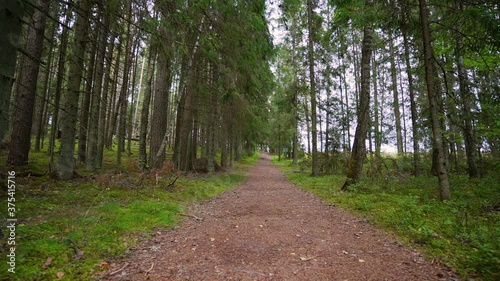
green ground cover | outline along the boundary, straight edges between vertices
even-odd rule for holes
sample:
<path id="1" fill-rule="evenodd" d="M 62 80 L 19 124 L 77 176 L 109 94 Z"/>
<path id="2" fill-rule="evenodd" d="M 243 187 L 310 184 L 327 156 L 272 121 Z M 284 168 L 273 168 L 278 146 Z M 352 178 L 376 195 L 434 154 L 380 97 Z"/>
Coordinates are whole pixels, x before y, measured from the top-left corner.
<path id="1" fill-rule="evenodd" d="M 211 198 L 244 181 L 250 166 L 258 160 L 258 154 L 245 158 L 230 171 L 216 173 L 212 175 L 180 175 L 174 185 L 170 185 L 177 176 L 167 169 L 155 171 L 148 175 L 140 172 L 137 168 L 137 147 L 135 146 L 132 155 L 124 154 L 122 167 L 116 168 L 114 162 L 116 151 L 106 151 L 104 167 L 104 171 L 98 174 L 92 174 L 81 168 L 77 170 L 82 177 L 68 182 L 57 181 L 46 176 L 26 178 L 16 177 L 16 204 L 18 221 L 16 231 L 16 274 L 7 272 L 6 254 L 9 246 L 4 244 L 1 250 L 0 280 L 57 280 L 61 275 L 63 280 L 92 280 L 98 278 L 109 265 L 108 261 L 126 253 L 129 248 L 143 240 L 151 237 L 156 231 L 174 226 L 183 217 L 185 207 L 193 201 Z M 48 157 L 46 152 L 32 152 L 29 166 L 15 171 L 19 173 L 28 170 L 40 173 L 48 168 Z M 0 210 L 2 217 L 7 218 L 6 207 Z M 6 202 L 6 194 L 1 194 L 1 202 Z M 3 235 L 8 235 L 7 227 L 2 227 Z M 6 161 L 3 156 L 0 161 Z"/>
<path id="2" fill-rule="evenodd" d="M 366 217 L 375 225 L 395 233 L 406 243 L 419 249 L 431 259 L 435 259 L 465 277 L 488 280 L 500 280 L 500 176 L 494 173 L 482 179 L 469 180 L 467 176 L 451 175 L 452 199 L 445 202 L 439 201 L 437 178 L 430 176 L 400 176 L 373 178 L 365 178 L 348 192 L 341 192 L 340 188 L 345 180 L 345 176 L 339 175 L 310 176 L 310 171 L 302 171 L 289 160 L 278 161 L 274 158 L 274 163 L 278 164 L 285 173 L 288 179 L 299 187 L 315 194 L 328 203 L 332 203 Z"/>

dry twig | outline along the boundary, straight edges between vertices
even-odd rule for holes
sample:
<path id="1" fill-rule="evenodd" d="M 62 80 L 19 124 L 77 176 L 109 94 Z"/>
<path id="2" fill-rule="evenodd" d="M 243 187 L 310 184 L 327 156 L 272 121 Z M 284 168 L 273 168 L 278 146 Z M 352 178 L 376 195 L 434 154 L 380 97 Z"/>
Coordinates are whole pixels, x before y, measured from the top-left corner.
<path id="1" fill-rule="evenodd" d="M 182 213 L 177 213 L 181 216 L 184 216 L 193 218 L 200 221 L 203 220 L 203 219 L 194 215 Z"/>
<path id="2" fill-rule="evenodd" d="M 109 274 L 109 276 L 115 275 L 116 274 L 124 270 L 129 264 L 127 261 L 122 267 L 117 270 L 114 271 Z"/>
<path id="3" fill-rule="evenodd" d="M 145 275 L 149 275 L 147 274 L 153 269 L 154 265 L 154 264 L 153 262 L 151 266 L 145 273 Z"/>

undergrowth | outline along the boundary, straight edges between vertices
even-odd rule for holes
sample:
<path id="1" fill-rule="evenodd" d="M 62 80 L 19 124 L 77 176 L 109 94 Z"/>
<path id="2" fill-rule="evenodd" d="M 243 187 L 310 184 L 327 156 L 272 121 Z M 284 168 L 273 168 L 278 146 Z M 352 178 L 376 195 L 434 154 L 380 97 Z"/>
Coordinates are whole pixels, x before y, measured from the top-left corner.
<path id="1" fill-rule="evenodd" d="M 361 182 L 353 186 L 349 192 L 341 192 L 340 188 L 345 180 L 345 175 L 325 175 L 311 178 L 309 171 L 302 171 L 289 160 L 275 161 L 286 174 L 288 179 L 298 186 L 315 194 L 329 203 L 333 203 L 367 217 L 373 224 L 395 233 L 405 242 L 418 248 L 431 259 L 435 259 L 464 277 L 487 280 L 500 280 L 500 190 L 498 185 L 500 178 L 498 174 L 492 174 L 482 179 L 469 180 L 466 175 L 450 175 L 452 199 L 444 202 L 440 202 L 437 178 L 430 176 L 416 176 L 404 175 L 363 178 Z"/>
<path id="2" fill-rule="evenodd" d="M 61 280 L 95 280 L 109 267 L 108 261 L 126 253 L 129 248 L 154 234 L 157 230 L 174 226 L 182 216 L 186 205 L 193 201 L 211 198 L 244 181 L 246 177 L 245 171 L 258 159 L 258 154 L 246 158 L 232 170 L 211 175 L 179 176 L 174 184 L 170 185 L 177 174 L 155 174 L 153 180 L 135 169 L 137 155 L 125 156 L 121 167 L 113 168 L 114 153 L 107 150 L 104 172 L 98 175 L 79 170 L 79 174 L 86 176 L 67 182 L 53 180 L 47 176 L 27 178 L 17 178 L 16 197 L 17 216 L 18 220 L 16 232 L 16 274 L 7 273 L 8 266 L 5 260 L 8 245 L 3 245 L 1 249 L 0 280 L 55 280 L 62 276 Z M 48 166 L 43 162 L 49 160 L 45 152 L 31 153 L 30 165 L 26 169 L 41 172 Z M 6 208 L 1 208 L 2 218 L 7 218 Z M 2 193 L 2 202 L 6 202 L 6 194 Z M 8 234 L 5 227 L 1 227 L 4 235 Z"/>

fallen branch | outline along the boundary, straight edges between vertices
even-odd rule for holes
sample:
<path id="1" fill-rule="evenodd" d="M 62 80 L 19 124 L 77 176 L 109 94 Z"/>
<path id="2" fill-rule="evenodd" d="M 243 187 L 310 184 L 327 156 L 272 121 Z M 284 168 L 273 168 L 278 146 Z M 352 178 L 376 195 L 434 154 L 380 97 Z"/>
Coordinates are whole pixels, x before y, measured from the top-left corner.
<path id="1" fill-rule="evenodd" d="M 148 275 L 149 272 L 153 269 L 154 265 L 154 263 L 152 263 L 151 267 L 145 272 L 145 276 Z"/>
<path id="2" fill-rule="evenodd" d="M 172 187 L 175 183 L 179 177 L 181 175 L 179 174 L 178 173 L 174 180 L 165 187 L 166 188 Z"/>
<path id="3" fill-rule="evenodd" d="M 127 261 L 122 267 L 117 270 L 113 271 L 114 272 L 109 273 L 109 277 L 110 276 L 114 275 L 124 270 L 129 264 Z"/>

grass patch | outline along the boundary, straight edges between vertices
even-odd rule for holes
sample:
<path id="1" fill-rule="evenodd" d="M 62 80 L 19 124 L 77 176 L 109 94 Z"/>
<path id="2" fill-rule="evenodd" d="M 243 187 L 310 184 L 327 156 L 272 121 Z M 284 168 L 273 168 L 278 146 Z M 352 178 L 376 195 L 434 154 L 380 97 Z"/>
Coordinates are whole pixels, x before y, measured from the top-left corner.
<path id="1" fill-rule="evenodd" d="M 326 175 L 312 178 L 309 172 L 302 172 L 288 160 L 274 161 L 286 174 L 288 179 L 298 186 L 315 194 L 327 202 L 333 203 L 367 217 L 373 224 L 395 233 L 407 243 L 418 248 L 429 257 L 436 258 L 465 277 L 478 278 L 485 280 L 500 280 L 500 190 L 498 186 L 500 178 L 497 174 L 478 180 L 470 180 L 465 176 L 450 175 L 450 183 L 452 190 L 452 200 L 444 202 L 439 201 L 437 178 L 424 176 L 414 177 L 410 176 L 378 179 L 364 178 L 362 182 L 353 186 L 351 192 L 341 192 L 340 188 L 345 180 L 345 176 L 337 175 Z"/>
<path id="2" fill-rule="evenodd" d="M 170 189 L 165 186 L 172 181 L 166 177 L 160 178 L 157 185 L 152 181 L 137 185 L 137 180 L 142 175 L 136 171 L 129 172 L 136 162 L 137 154 L 129 156 L 124 154 L 122 167 L 113 167 L 115 153 L 107 150 L 105 166 L 111 167 L 105 170 L 102 178 L 82 178 L 67 182 L 55 181 L 47 176 L 32 178 L 17 178 L 16 203 L 18 222 L 16 233 L 16 274 L 7 273 L 7 262 L 0 263 L 0 280 L 56 280 L 58 271 L 64 273 L 62 280 L 94 280 L 100 276 L 103 263 L 123 254 L 132 246 L 149 237 L 155 230 L 172 227 L 178 222 L 186 205 L 195 200 L 205 200 L 216 196 L 228 189 L 237 185 L 246 179 L 246 172 L 258 155 L 254 155 L 228 172 L 199 176 L 181 176 Z M 30 154 L 38 158 L 31 160 L 29 169 L 43 172 L 45 164 L 38 162 L 49 160 L 45 152 Z M 5 261 L 7 246 L 3 245 L 0 253 Z M 45 268 L 41 268 L 49 257 L 53 261 Z M 6 208 L 2 208 L 0 215 L 6 219 Z M 6 202 L 6 194 L 2 193 L 0 201 Z M 3 226 L 4 235 L 9 234 Z"/>

